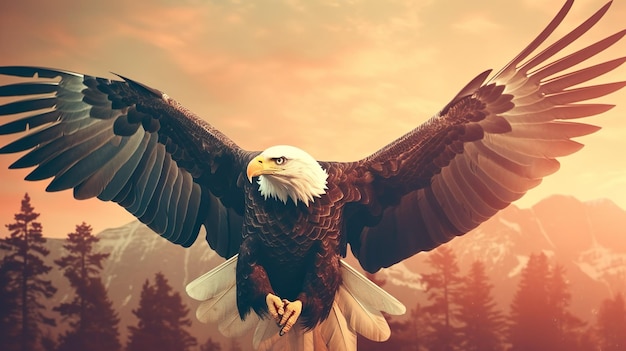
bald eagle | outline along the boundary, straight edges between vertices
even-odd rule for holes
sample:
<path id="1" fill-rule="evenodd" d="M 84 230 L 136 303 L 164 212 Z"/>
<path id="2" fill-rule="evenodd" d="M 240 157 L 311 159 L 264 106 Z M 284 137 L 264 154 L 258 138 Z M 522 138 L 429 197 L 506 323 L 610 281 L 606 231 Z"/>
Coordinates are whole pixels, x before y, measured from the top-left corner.
<path id="1" fill-rule="evenodd" d="M 582 102 L 606 95 L 623 87 L 626 83 L 584 84 L 622 65 L 626 57 L 573 69 L 623 38 L 624 30 L 558 59 L 554 57 L 595 25 L 611 6 L 609 2 L 579 26 L 531 57 L 557 28 L 574 2 L 568 0 L 552 22 L 519 54 L 494 76 L 487 70 L 469 82 L 446 106 L 429 120 L 368 157 L 354 162 L 321 162 L 294 146 L 274 146 L 261 151 L 247 151 L 163 92 L 124 77 L 112 80 L 55 69 L 17 66 L 0 68 L 1 75 L 16 77 L 14 82 L 0 87 L 0 95 L 11 100 L 0 107 L 0 115 L 13 117 L 0 127 L 0 134 L 28 133 L 0 149 L 3 154 L 27 151 L 10 168 L 36 167 L 25 179 L 33 181 L 51 178 L 47 191 L 73 190 L 75 199 L 95 198 L 118 203 L 161 236 L 184 247 L 192 245 L 204 225 L 209 246 L 228 261 L 188 285 L 189 295 L 204 301 L 197 310 L 198 318 L 216 322 L 222 332 L 233 337 L 253 329 L 255 346 L 266 350 L 282 343 L 297 349 L 355 349 L 355 332 L 378 341 L 389 337 L 389 329 L 380 311 L 403 314 L 404 306 L 343 262 L 349 248 L 365 271 L 374 272 L 436 247 L 470 231 L 519 198 L 560 167 L 556 158 L 576 152 L 582 145 L 570 139 L 596 132 L 599 128 L 571 120 L 605 113 L 612 105 Z"/>

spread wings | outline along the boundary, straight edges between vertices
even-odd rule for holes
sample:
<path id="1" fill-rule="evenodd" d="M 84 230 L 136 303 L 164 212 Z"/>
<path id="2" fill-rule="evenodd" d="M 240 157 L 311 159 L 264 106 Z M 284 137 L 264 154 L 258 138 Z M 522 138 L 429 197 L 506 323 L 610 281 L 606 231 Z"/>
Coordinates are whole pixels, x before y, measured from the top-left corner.
<path id="1" fill-rule="evenodd" d="M 365 269 L 372 272 L 400 261 L 418 252 L 432 249 L 474 228 L 539 184 L 543 178 L 560 168 L 556 158 L 576 152 L 583 146 L 570 138 L 593 133 L 598 127 L 570 121 L 574 119 L 595 115 L 611 109 L 611 105 L 581 103 L 613 92 L 625 86 L 624 82 L 596 85 L 581 85 L 618 67 L 626 58 L 621 58 L 566 73 L 568 69 L 600 53 L 623 37 L 626 31 L 621 31 L 583 49 L 559 59 L 552 58 L 591 28 L 608 9 L 610 2 L 578 27 L 533 57 L 528 59 L 563 20 L 573 2 L 569 0 L 543 32 L 503 69 L 487 82 L 488 71 L 479 75 L 462 90 L 443 110 L 427 122 L 361 162 L 354 170 L 353 178 L 369 178 L 367 185 L 361 185 L 365 206 L 354 208 L 346 222 L 349 242 L 355 255 Z"/>
<path id="2" fill-rule="evenodd" d="M 12 153 L 30 150 L 12 164 L 12 168 L 37 167 L 25 178 L 29 180 L 53 179 L 46 190 L 53 191 L 73 189 L 75 198 L 81 199 L 93 197 L 118 203 L 163 237 L 182 246 L 189 246 L 194 242 L 202 225 L 207 226 L 207 240 L 222 256 L 229 257 L 236 253 L 240 242 L 241 214 L 243 210 L 243 194 L 237 184 L 243 164 L 247 163 L 250 155 L 225 136 L 162 93 L 128 79 L 117 81 L 83 75 L 71 72 L 32 67 L 0 67 L 0 74 L 15 77 L 16 82 L 0 87 L 0 96 L 13 100 L 0 106 L 0 118 L 13 117 L 12 121 L 0 125 L 0 134 L 29 133 L 0 149 L 0 153 Z"/>

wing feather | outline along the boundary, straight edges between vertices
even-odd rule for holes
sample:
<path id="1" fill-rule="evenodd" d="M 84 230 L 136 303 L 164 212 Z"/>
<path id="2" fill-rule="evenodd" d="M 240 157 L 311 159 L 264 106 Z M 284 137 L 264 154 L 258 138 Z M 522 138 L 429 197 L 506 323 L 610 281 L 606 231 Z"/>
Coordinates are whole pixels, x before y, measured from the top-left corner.
<path id="1" fill-rule="evenodd" d="M 626 56 L 596 65 L 558 76 L 545 81 L 542 85 L 543 86 L 542 90 L 548 94 L 561 91 L 565 89 L 590 80 L 600 75 L 603 75 L 615 69 L 620 66 L 626 61 Z M 555 73 L 550 73 L 547 75 L 551 75 Z"/>
<path id="2" fill-rule="evenodd" d="M 174 181 L 169 183 L 173 183 L 172 186 L 169 199 L 169 208 L 171 209 L 168 214 L 166 227 L 164 231 L 166 233 L 170 233 L 165 237 L 169 240 L 173 241 L 177 241 L 179 233 L 175 230 L 178 220 L 178 216 L 182 213 L 179 213 L 179 209 L 177 205 L 179 203 L 180 197 L 181 192 L 184 179 L 180 172 L 175 172 L 176 176 Z"/>
<path id="3" fill-rule="evenodd" d="M 50 111 L 43 113 L 39 114 L 29 117 L 18 119 L 0 126 L 0 135 L 4 135 L 17 133 L 38 127 L 45 124 L 51 123 L 55 121 L 60 117 L 58 111 Z"/>
<path id="4" fill-rule="evenodd" d="M 161 144 L 155 148 L 155 160 L 150 169 L 148 169 L 149 178 L 147 180 L 146 186 L 140 196 L 140 201 L 137 212 L 131 212 L 139 219 L 143 218 L 149 210 L 149 206 L 158 189 L 159 182 L 161 178 L 161 174 L 165 166 L 165 151 Z"/>
<path id="5" fill-rule="evenodd" d="M 151 138 L 150 134 L 144 134 L 141 142 L 136 149 L 132 150 L 132 154 L 116 173 L 109 183 L 98 196 L 99 199 L 103 201 L 110 201 L 118 196 L 119 193 L 123 191 L 124 188 L 129 189 L 126 185 L 135 171 L 147 149 Z M 127 195 L 131 194 L 127 191 Z M 121 204 L 121 200 L 117 202 Z"/>
<path id="6" fill-rule="evenodd" d="M 455 173 L 455 177 L 463 177 L 465 182 L 465 186 L 471 188 L 472 192 L 476 196 L 480 197 L 486 207 L 499 210 L 505 207 L 515 198 L 515 194 L 513 194 L 506 189 L 502 187 L 480 169 L 472 168 L 473 163 L 469 163 L 467 158 L 459 158 L 452 161 L 453 170 Z"/>
<path id="7" fill-rule="evenodd" d="M 160 170 L 156 170 L 155 174 L 158 174 L 157 179 L 152 196 L 148 204 L 147 209 L 143 216 L 138 218 L 140 221 L 148 225 L 153 223 L 159 214 L 159 207 L 161 203 L 163 195 L 167 190 L 167 180 L 170 175 L 171 165 L 171 159 L 164 149 L 163 147 L 158 150 L 164 155 L 162 167 Z M 156 227 L 152 229 L 159 234 L 163 234 L 163 229 L 160 227 Z"/>
<path id="8" fill-rule="evenodd" d="M 185 177 L 183 173 L 179 172 L 171 195 L 169 208 L 174 210 L 174 212 L 170 212 L 168 216 L 169 217 L 167 227 L 164 233 L 169 233 L 167 239 L 171 241 L 175 242 L 180 240 L 182 219 L 184 212 L 182 212 L 186 206 L 181 204 L 182 200 L 187 193 L 182 189 L 185 185 Z"/>
<path id="9" fill-rule="evenodd" d="M 446 182 L 450 182 L 454 181 L 456 185 L 455 191 L 461 192 L 469 205 L 470 203 L 472 217 L 477 217 L 481 222 L 491 217 L 500 209 L 501 202 L 492 198 L 489 190 L 485 186 L 481 179 L 477 178 L 470 172 L 465 173 L 462 167 L 467 164 L 458 158 L 455 158 L 450 164 L 450 172 L 445 173 L 447 174 Z"/>
<path id="10" fill-rule="evenodd" d="M 202 194 L 204 194 L 197 183 L 192 183 L 190 186 L 190 197 L 185 214 L 185 217 L 181 229 L 181 234 L 186 236 L 186 233 L 191 233 L 199 230 L 201 223 L 198 219 L 207 209 L 205 205 L 203 207 Z M 186 246 L 190 246 L 196 238 L 189 236 L 185 239 L 183 235 L 180 240 L 181 245 Z M 229 251 L 220 251 L 224 253 Z"/>
<path id="11" fill-rule="evenodd" d="M 538 50 L 561 23 L 573 2 L 568 0 L 549 25 L 519 54 L 488 81 L 485 73 L 478 75 L 437 114 L 425 123 L 357 164 L 352 175 L 355 185 L 369 202 L 361 204 L 366 208 L 347 214 L 348 239 L 353 252 L 365 269 L 372 272 L 400 261 L 418 252 L 431 249 L 473 229 L 541 183 L 542 179 L 560 168 L 557 158 L 577 152 L 583 145 L 571 139 L 593 133 L 599 127 L 571 121 L 578 118 L 593 116 L 609 110 L 614 106 L 587 102 L 610 94 L 626 86 L 626 81 L 589 85 L 589 81 L 612 71 L 626 62 L 624 57 L 610 60 L 581 68 L 576 67 L 601 53 L 622 39 L 626 33 L 625 29 L 567 55 L 560 54 L 596 24 L 609 9 L 609 2 L 581 24 L 542 50 Z"/>
<path id="12" fill-rule="evenodd" d="M 471 205 L 467 200 L 464 193 L 454 188 L 456 184 L 446 183 L 445 178 L 438 178 L 431 186 L 433 194 L 437 200 L 442 211 L 447 217 L 453 227 L 453 232 L 460 234 L 469 230 L 474 223 L 470 209 Z"/>
<path id="13" fill-rule="evenodd" d="M 54 176 L 58 176 L 64 173 L 78 162 L 82 161 L 84 157 L 88 155 L 92 158 L 98 158 L 102 153 L 111 152 L 111 148 L 106 144 L 116 137 L 103 133 L 98 133 L 95 137 L 84 140 L 77 141 L 76 144 L 67 144 L 64 151 L 52 158 L 42 162 L 25 178 L 28 180 L 43 180 Z"/>
<path id="14" fill-rule="evenodd" d="M 92 125 L 84 127 L 74 134 L 75 142 L 70 145 L 65 138 L 58 138 L 53 140 L 48 143 L 39 145 L 27 153 L 11 165 L 11 168 L 27 168 L 48 162 L 53 158 L 66 151 L 82 143 L 95 138 L 107 138 L 110 136 L 103 135 L 108 131 L 93 123 Z"/>

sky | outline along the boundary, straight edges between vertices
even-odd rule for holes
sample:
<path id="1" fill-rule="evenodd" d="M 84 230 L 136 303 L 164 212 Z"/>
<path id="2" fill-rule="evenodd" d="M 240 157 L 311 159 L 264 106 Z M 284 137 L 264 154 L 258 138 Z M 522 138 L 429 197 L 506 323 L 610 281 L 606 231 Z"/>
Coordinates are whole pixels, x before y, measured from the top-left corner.
<path id="1" fill-rule="evenodd" d="M 527 0 L 508 2 L 497 0 L 456 1 L 450 0 L 242 1 L 181 1 L 111 0 L 104 2 L 64 0 L 49 1 L 27 0 L 0 3 L 0 65 L 37 65 L 114 78 L 112 71 L 164 91 L 247 149 L 260 150 L 275 144 L 291 144 L 302 148 L 321 160 L 348 161 L 363 158 L 415 127 L 440 110 L 472 77 L 487 69 L 499 70 L 539 33 L 559 10 L 562 1 Z M 609 198 L 626 210 L 626 170 L 621 152 L 626 149 L 626 89 L 601 100 L 619 105 L 608 113 L 583 121 L 603 127 L 599 132 L 576 140 L 586 145 L 579 153 L 561 159 L 561 169 L 515 204 L 526 208 L 553 194 L 568 194 L 584 201 Z M 96 200 L 76 201 L 69 192 L 45 193 L 46 182 L 24 182 L 28 170 L 7 170 L 17 155 L 0 155 L 0 224 L 11 223 L 25 193 L 29 194 L 47 237 L 64 237 L 83 221 L 93 226 L 94 232 L 128 223 L 134 219 L 117 205 Z M 606 17 L 582 40 L 588 44 L 623 29 L 626 16 L 626 0 L 616 0 Z M 605 4 L 602 0 L 578 0 L 558 33 L 563 34 Z M 600 56 L 607 60 L 626 55 L 626 39 Z M 612 81 L 626 81 L 626 66 L 609 74 Z M 0 136 L 0 146 L 15 138 Z"/>

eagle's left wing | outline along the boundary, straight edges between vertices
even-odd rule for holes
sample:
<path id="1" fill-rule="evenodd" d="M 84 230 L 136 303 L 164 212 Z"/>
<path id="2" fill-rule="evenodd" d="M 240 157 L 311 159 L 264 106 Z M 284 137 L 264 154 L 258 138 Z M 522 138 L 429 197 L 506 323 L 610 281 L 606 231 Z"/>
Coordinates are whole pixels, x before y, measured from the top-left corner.
<path id="1" fill-rule="evenodd" d="M 625 86 L 624 82 L 585 86 L 572 88 L 611 71 L 626 61 L 624 57 L 568 73 L 564 71 L 598 54 L 622 38 L 626 31 L 622 31 L 565 57 L 552 61 L 552 57 L 577 39 L 595 24 L 608 9 L 610 2 L 578 27 L 532 58 L 526 60 L 546 39 L 560 23 L 574 1 L 568 1 L 554 19 L 538 37 L 489 82 L 485 83 L 489 72 L 477 76 L 438 114 L 417 128 L 371 156 L 346 169 L 359 183 L 359 204 L 348 208 L 346 221 L 347 239 L 355 255 L 366 270 L 373 272 L 382 267 L 387 267 L 419 252 L 432 249 L 471 230 L 539 184 L 543 178 L 560 168 L 556 158 L 576 152 L 582 146 L 571 138 L 593 133 L 598 127 L 569 121 L 574 119 L 598 114 L 610 109 L 610 105 L 577 103 L 606 95 Z"/>
<path id="2" fill-rule="evenodd" d="M 0 87 L 0 97 L 4 103 L 0 108 L 0 135 L 28 133 L 0 149 L 0 154 L 27 152 L 10 167 L 15 168 L 35 167 L 26 180 L 39 180 L 52 178 L 47 191 L 73 189 L 74 197 L 80 199 L 96 197 L 104 201 L 115 201 L 156 232 L 173 243 L 188 246 L 194 242 L 202 225 L 207 226 L 207 241 L 222 256 L 229 257 L 237 253 L 241 239 L 241 227 L 244 199 L 241 184 L 242 171 L 252 154 L 241 149 L 227 137 L 161 92 L 126 78 L 122 80 L 111 80 L 65 71 L 36 67 L 0 67 L 0 74 L 13 81 Z"/>

